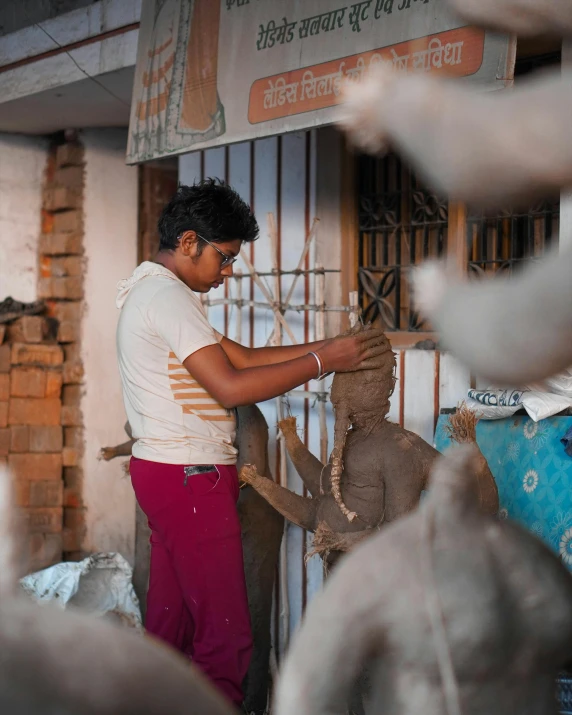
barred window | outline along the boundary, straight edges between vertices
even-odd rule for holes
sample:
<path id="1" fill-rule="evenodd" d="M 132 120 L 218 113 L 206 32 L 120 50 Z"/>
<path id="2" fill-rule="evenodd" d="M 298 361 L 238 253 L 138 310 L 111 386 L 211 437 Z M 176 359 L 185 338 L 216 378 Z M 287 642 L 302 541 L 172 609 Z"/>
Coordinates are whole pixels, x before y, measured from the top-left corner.
<path id="1" fill-rule="evenodd" d="M 423 331 L 429 328 L 420 318 L 411 301 L 408 277 L 409 268 L 429 258 L 441 257 L 446 250 L 448 237 L 448 205 L 424 188 L 394 154 L 381 159 L 364 156 L 358 159 L 358 209 L 359 213 L 358 258 L 359 298 L 365 321 L 380 321 L 387 331 Z"/>
<path id="2" fill-rule="evenodd" d="M 509 273 L 525 260 L 539 258 L 550 245 L 558 240 L 560 203 L 558 199 L 537 204 L 526 210 L 506 210 L 497 215 L 468 214 L 463 206 L 451 205 L 426 190 L 395 155 L 389 155 L 381 159 L 361 155 L 357 161 L 357 189 L 358 235 L 357 260 L 359 300 L 365 319 L 381 323 L 387 332 L 428 333 L 432 327 L 422 320 L 412 303 L 408 279 L 411 267 L 427 259 L 455 254 L 460 271 L 464 265 L 471 274 Z M 515 81 L 541 67 L 554 67 L 561 64 L 561 52 L 557 44 L 544 54 L 534 53 L 534 46 L 519 41 L 519 55 L 515 69 Z"/>

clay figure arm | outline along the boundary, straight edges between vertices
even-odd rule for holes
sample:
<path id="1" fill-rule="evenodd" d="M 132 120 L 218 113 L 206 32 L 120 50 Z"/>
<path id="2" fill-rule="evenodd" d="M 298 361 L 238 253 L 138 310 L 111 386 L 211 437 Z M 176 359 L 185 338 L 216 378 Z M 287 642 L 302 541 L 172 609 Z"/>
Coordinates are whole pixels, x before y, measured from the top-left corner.
<path id="1" fill-rule="evenodd" d="M 228 409 L 243 405 L 261 402 L 281 395 L 316 377 L 317 373 L 317 362 L 313 355 L 305 354 L 278 364 L 255 367 L 236 368 L 229 359 L 221 345 L 217 344 L 199 349 L 184 360 L 184 366 L 188 371 L 220 405 Z M 325 371 L 350 371 L 369 368 L 371 361 L 384 351 L 383 331 L 371 329 L 358 335 L 342 336 L 326 342 L 318 351 Z"/>
<path id="2" fill-rule="evenodd" d="M 472 207 L 497 208 L 512 202 L 523 202 L 559 193 L 561 187 L 572 184 L 572 143 L 569 139 L 572 110 L 572 95 L 568 73 L 555 72 L 524 80 L 519 87 L 509 90 L 479 93 L 457 81 L 443 80 L 417 75 L 403 76 L 388 68 L 379 67 L 362 82 L 346 86 L 346 102 L 340 109 L 340 121 L 356 145 L 370 153 L 383 152 L 390 147 L 405 157 L 426 183 L 452 200 L 466 202 Z"/>
<path id="3" fill-rule="evenodd" d="M 102 460 L 109 461 L 118 457 L 124 457 L 131 456 L 133 444 L 137 440 L 131 439 L 123 443 L 112 447 L 106 447 L 102 448 L 99 455 Z"/>
<path id="4" fill-rule="evenodd" d="M 572 363 L 572 265 L 572 250 L 554 251 L 541 261 L 531 264 L 514 277 L 463 283 L 453 279 L 447 282 L 446 269 L 435 264 L 427 264 L 418 269 L 414 281 L 415 301 L 421 312 L 428 317 L 440 335 L 444 348 L 449 350 L 476 374 L 497 384 L 524 385 L 540 381 L 569 367 Z"/>
<path id="5" fill-rule="evenodd" d="M 274 712 L 278 715 L 340 715 L 347 712 L 346 706 L 352 686 L 366 661 L 382 649 L 384 638 L 384 626 L 380 621 L 386 589 L 393 580 L 389 577 L 382 582 L 374 576 L 371 582 L 373 567 L 393 559 L 382 549 L 385 560 L 379 557 L 379 543 L 377 539 L 360 547 L 343 560 L 326 583 L 325 588 L 309 605 L 301 628 L 293 640 L 278 682 Z"/>
<path id="6" fill-rule="evenodd" d="M 272 506 L 288 520 L 306 530 L 314 531 L 317 524 L 317 500 L 301 496 L 281 486 L 269 479 L 259 475 L 255 466 L 251 465 L 245 465 L 240 472 L 239 479 L 252 487 Z"/>
<path id="7" fill-rule="evenodd" d="M 299 437 L 296 430 L 296 418 L 290 417 L 280 421 L 278 425 L 284 437 L 287 450 L 297 472 L 308 490 L 313 497 L 318 497 L 321 493 L 325 493 L 329 491 L 329 484 L 324 483 L 323 480 L 327 480 L 327 475 L 324 474 L 325 470 L 325 465 L 310 452 Z"/>
<path id="8" fill-rule="evenodd" d="M 450 6 L 470 24 L 492 30 L 516 34 L 520 36 L 532 36 L 551 35 L 559 37 L 572 35 L 572 4 L 567 0 L 448 0 Z"/>

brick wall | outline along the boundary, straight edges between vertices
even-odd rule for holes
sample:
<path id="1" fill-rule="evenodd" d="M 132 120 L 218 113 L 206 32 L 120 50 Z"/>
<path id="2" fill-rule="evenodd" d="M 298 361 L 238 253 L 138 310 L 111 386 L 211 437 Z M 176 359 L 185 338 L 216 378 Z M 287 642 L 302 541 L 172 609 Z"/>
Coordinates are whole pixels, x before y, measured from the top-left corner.
<path id="1" fill-rule="evenodd" d="M 83 221 L 84 153 L 81 145 L 71 142 L 54 147 L 48 158 L 42 210 L 42 233 L 39 249 L 40 273 L 38 294 L 47 303 L 49 316 L 57 321 L 57 341 L 63 349 L 64 359 L 62 368 L 61 423 L 63 430 L 62 464 L 63 468 L 63 556 L 68 560 L 82 557 L 81 547 L 85 532 L 85 512 L 82 496 L 83 421 L 80 406 L 83 372 L 80 354 L 81 322 L 84 292 Z"/>
<path id="2" fill-rule="evenodd" d="M 9 464 L 14 481 L 14 495 L 27 536 L 25 541 L 29 570 L 38 570 L 61 560 L 63 548 L 63 495 L 64 491 L 62 457 L 63 441 L 63 428 L 61 424 L 64 351 L 55 341 L 55 322 L 43 317 L 29 316 L 20 319 L 7 326 L 0 326 L 0 461 Z"/>

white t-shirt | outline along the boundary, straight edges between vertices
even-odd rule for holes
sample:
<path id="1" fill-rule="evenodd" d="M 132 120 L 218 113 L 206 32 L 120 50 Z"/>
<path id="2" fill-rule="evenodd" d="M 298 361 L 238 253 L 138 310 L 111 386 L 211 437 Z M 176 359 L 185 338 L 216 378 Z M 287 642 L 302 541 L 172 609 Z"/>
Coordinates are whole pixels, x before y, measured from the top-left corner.
<path id="1" fill-rule="evenodd" d="M 161 463 L 190 465 L 211 464 L 235 464 L 237 452 L 233 445 L 236 429 L 234 412 L 225 409 L 196 381 L 183 365 L 186 358 L 200 349 L 218 343 L 223 337 L 209 325 L 199 297 L 165 267 L 146 261 L 140 265 L 128 280 L 119 282 L 117 304 L 121 311 L 117 332 L 117 350 L 126 411 L 135 441 L 132 452 L 135 457 Z"/>

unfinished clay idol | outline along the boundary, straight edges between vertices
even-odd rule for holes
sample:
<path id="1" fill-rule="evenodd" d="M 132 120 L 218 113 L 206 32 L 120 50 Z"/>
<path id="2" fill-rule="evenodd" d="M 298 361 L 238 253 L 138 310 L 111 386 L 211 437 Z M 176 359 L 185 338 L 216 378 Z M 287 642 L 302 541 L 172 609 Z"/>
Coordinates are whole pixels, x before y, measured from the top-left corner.
<path id="1" fill-rule="evenodd" d="M 365 666 L 369 666 L 372 686 L 366 713 L 376 715 L 556 715 L 555 677 L 572 653 L 572 577 L 558 559 L 537 538 L 512 523 L 493 518 L 479 509 L 477 472 L 479 455 L 473 444 L 456 447 L 434 464 L 428 494 L 416 512 L 394 523 L 356 549 L 343 560 L 308 609 L 302 627 L 294 639 L 282 671 L 276 695 L 274 715 L 344 715 L 353 682 Z"/>
<path id="2" fill-rule="evenodd" d="M 288 418 L 280 423 L 289 455 L 311 497 L 302 497 L 259 475 L 254 467 L 241 469 L 241 478 L 266 498 L 278 511 L 295 524 L 315 533 L 315 551 L 334 560 L 340 552 L 347 551 L 364 538 L 372 535 L 383 525 L 391 523 L 417 507 L 438 452 L 420 437 L 387 419 L 394 383 L 395 356 L 386 335 L 379 337 L 386 348 L 372 369 L 335 374 L 330 397 L 335 410 L 334 443 L 329 463 L 325 466 L 306 448 L 297 433 L 295 418 Z M 498 494 L 494 480 L 483 457 L 480 475 L 483 508 L 494 514 L 498 512 Z M 358 326 L 354 331 L 365 329 Z"/>

